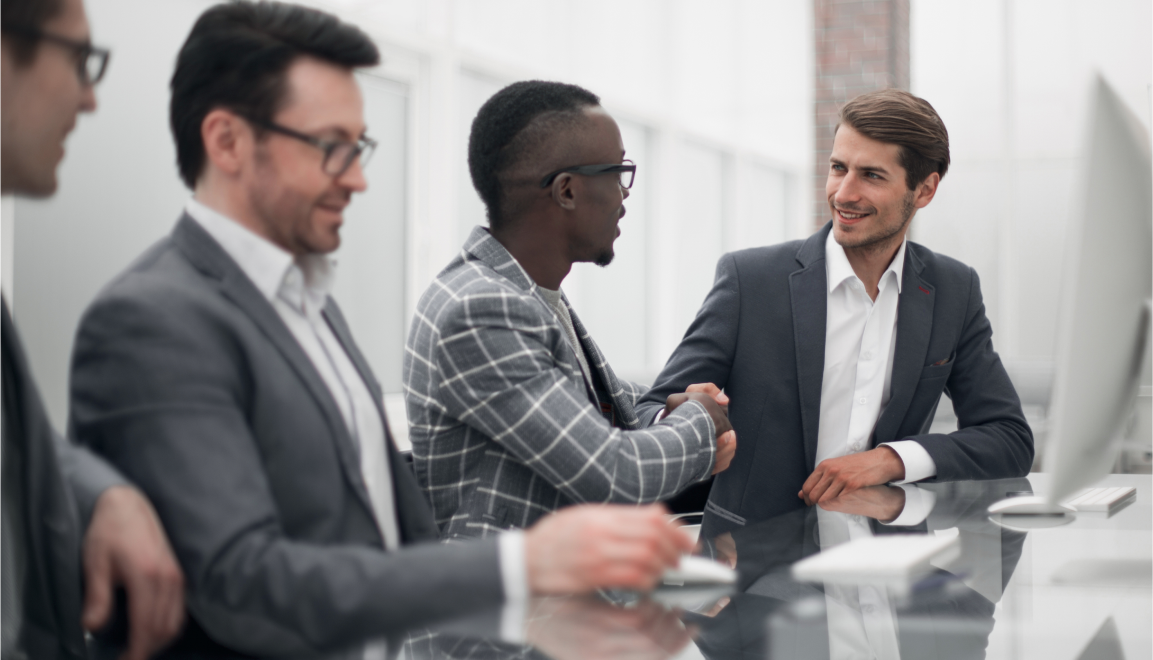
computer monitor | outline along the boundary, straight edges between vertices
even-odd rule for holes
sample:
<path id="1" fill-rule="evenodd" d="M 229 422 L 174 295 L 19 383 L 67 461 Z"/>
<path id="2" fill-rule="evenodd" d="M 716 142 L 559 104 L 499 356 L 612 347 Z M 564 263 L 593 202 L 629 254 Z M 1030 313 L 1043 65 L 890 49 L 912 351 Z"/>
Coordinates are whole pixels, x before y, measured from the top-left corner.
<path id="1" fill-rule="evenodd" d="M 1044 449 L 1043 471 L 1050 474 L 1048 490 L 1034 498 L 1017 498 L 1018 507 L 994 506 L 1001 513 L 1040 513 L 1065 511 L 1058 505 L 1082 488 L 1093 485 L 1109 473 L 1116 460 L 1135 398 L 1143 363 L 1150 359 L 1146 347 L 1149 330 L 1149 300 L 1153 291 L 1153 175 L 1149 134 L 1100 75 L 1095 78 L 1084 156 L 1077 181 L 1079 188 L 1067 241 L 1053 393 L 1049 408 L 1048 435 Z"/>

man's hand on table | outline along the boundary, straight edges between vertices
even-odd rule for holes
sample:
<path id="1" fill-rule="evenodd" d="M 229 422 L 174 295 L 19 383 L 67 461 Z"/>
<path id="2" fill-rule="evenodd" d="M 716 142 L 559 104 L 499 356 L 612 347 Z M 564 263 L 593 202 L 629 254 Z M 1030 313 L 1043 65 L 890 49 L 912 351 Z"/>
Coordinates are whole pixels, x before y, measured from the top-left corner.
<path id="1" fill-rule="evenodd" d="M 591 504 L 565 508 L 542 519 L 525 533 L 525 548 L 529 589 L 535 595 L 586 593 L 602 588 L 648 590 L 659 584 L 664 570 L 677 566 L 681 555 L 691 552 L 694 543 L 682 530 L 666 521 L 667 511 L 662 505 L 638 506 Z"/>
<path id="2" fill-rule="evenodd" d="M 691 384 L 685 392 L 671 395 L 667 398 L 663 416 L 668 416 L 678 407 L 691 399 L 700 402 L 706 409 L 713 421 L 716 432 L 717 447 L 712 475 L 718 474 L 728 468 L 736 451 L 736 435 L 728 418 L 729 397 L 713 383 Z"/>
<path id="3" fill-rule="evenodd" d="M 181 630 L 184 620 L 184 583 L 182 573 L 155 512 L 146 498 L 134 488 L 114 485 L 98 497 L 83 543 L 83 564 L 85 580 L 85 599 L 81 623 L 89 631 L 99 630 L 107 624 L 113 612 L 115 587 L 121 586 L 126 590 L 128 599 L 129 633 L 128 647 L 122 660 L 145 660 L 170 642 Z"/>
<path id="4" fill-rule="evenodd" d="M 808 505 L 826 502 L 838 497 L 843 492 L 848 492 L 862 488 L 902 480 L 905 474 L 904 465 L 897 452 L 887 446 L 882 445 L 869 451 L 847 455 L 822 461 L 807 479 L 798 495 Z"/>
<path id="5" fill-rule="evenodd" d="M 877 485 L 843 492 L 837 497 L 819 504 L 821 509 L 872 518 L 882 522 L 891 522 L 901 514 L 905 507 L 906 497 L 904 489 L 885 485 Z"/>

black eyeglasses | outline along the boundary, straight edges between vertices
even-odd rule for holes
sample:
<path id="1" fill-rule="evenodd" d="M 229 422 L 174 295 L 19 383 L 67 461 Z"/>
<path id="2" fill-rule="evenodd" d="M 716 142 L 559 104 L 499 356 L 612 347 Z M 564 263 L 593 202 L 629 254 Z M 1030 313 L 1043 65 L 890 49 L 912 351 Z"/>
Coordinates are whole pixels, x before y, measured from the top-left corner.
<path id="1" fill-rule="evenodd" d="M 89 42 L 72 39 L 46 32 L 34 27 L 11 25 L 1 25 L 2 32 L 45 41 L 67 48 L 72 51 L 76 58 L 77 74 L 82 84 L 87 85 L 95 85 L 102 79 L 106 71 L 110 53 L 108 49 L 95 46 Z"/>
<path id="2" fill-rule="evenodd" d="M 563 173 L 572 173 L 590 176 L 619 173 L 619 185 L 625 189 L 630 189 L 635 178 L 636 166 L 633 161 L 625 159 L 621 164 L 607 164 L 576 166 L 561 169 L 551 173 L 542 179 L 539 187 L 546 188 L 552 184 L 556 177 Z"/>
<path id="3" fill-rule="evenodd" d="M 375 140 L 365 137 L 359 138 L 357 142 L 338 140 L 326 140 L 305 134 L 269 121 L 265 121 L 249 117 L 244 117 L 250 122 L 260 127 L 307 143 L 321 150 L 324 154 L 322 169 L 328 175 L 338 177 L 345 173 L 355 160 L 359 159 L 361 167 L 366 167 L 377 144 Z"/>

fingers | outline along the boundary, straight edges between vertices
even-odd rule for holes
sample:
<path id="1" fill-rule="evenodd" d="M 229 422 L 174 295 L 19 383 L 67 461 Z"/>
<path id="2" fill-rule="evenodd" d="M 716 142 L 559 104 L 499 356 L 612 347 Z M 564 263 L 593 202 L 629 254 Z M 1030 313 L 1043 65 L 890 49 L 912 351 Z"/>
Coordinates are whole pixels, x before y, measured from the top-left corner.
<path id="1" fill-rule="evenodd" d="M 113 605 L 112 594 L 113 590 L 110 560 L 106 553 L 89 551 L 84 554 L 85 597 L 82 614 L 82 624 L 85 630 L 94 631 L 100 630 L 107 624 L 111 614 Z"/>
<path id="2" fill-rule="evenodd" d="M 736 436 L 735 431 L 729 431 L 718 438 L 716 454 L 712 474 L 717 474 L 723 471 L 729 467 L 735 455 L 736 449 Z"/>
<path id="3" fill-rule="evenodd" d="M 129 640 L 127 648 L 121 660 L 147 660 L 160 645 L 157 622 L 163 618 L 159 611 L 159 590 L 144 577 L 137 575 L 130 579 L 125 585 L 128 592 L 129 630 Z"/>
<path id="4" fill-rule="evenodd" d="M 686 388 L 685 392 L 698 392 L 706 394 L 712 397 L 718 405 L 725 406 L 729 404 L 729 397 L 713 383 L 703 383 L 699 384 L 693 384 Z"/>

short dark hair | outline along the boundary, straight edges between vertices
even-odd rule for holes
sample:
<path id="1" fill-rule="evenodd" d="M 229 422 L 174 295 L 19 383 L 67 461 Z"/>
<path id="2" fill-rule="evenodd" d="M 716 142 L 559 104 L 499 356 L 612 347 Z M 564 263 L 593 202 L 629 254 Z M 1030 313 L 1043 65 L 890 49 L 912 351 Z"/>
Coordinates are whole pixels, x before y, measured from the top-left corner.
<path id="1" fill-rule="evenodd" d="M 925 100 L 899 89 L 885 89 L 860 95 L 849 101 L 841 110 L 840 122 L 848 125 L 865 137 L 881 142 L 900 146 L 900 164 L 906 171 L 907 189 L 912 190 L 935 171 L 943 178 L 950 164 L 948 133 L 941 119 L 933 107 Z"/>
<path id="2" fill-rule="evenodd" d="M 40 28 L 49 20 L 58 15 L 63 7 L 63 0 L 1 0 L 0 5 L 0 22 L 4 27 L 19 28 Z M 10 42 L 14 59 L 17 64 L 24 65 L 32 60 L 37 46 L 37 39 L 28 35 L 4 31 L 5 36 Z"/>
<path id="3" fill-rule="evenodd" d="M 235 1 L 212 6 L 199 17 L 179 53 L 171 82 L 170 125 L 175 140 L 180 176 L 188 187 L 193 188 L 205 165 L 206 155 L 201 133 L 203 120 L 213 109 L 224 108 L 257 121 L 269 122 L 286 98 L 286 71 L 298 57 L 307 55 L 347 68 L 377 65 L 380 60 L 379 51 L 370 38 L 358 28 L 321 11 L 287 3 Z"/>
<path id="4" fill-rule="evenodd" d="M 503 88 L 484 103 L 472 123 L 468 147 L 468 163 L 472 182 L 485 205 L 490 226 L 498 230 L 506 219 L 502 215 L 503 195 L 500 177 L 524 158 L 539 142 L 556 133 L 556 129 L 571 126 L 583 119 L 583 109 L 601 104 L 598 96 L 579 86 L 556 82 L 533 80 L 517 82 Z M 558 122 L 542 132 L 526 131 L 529 126 L 546 115 Z"/>

